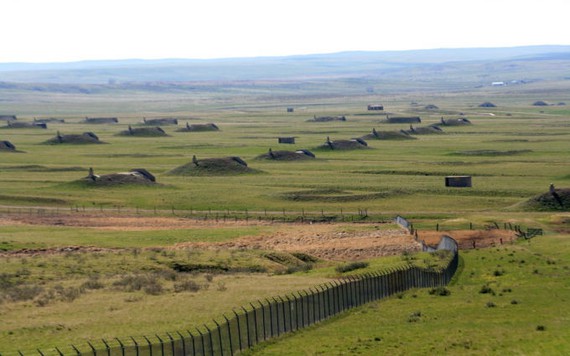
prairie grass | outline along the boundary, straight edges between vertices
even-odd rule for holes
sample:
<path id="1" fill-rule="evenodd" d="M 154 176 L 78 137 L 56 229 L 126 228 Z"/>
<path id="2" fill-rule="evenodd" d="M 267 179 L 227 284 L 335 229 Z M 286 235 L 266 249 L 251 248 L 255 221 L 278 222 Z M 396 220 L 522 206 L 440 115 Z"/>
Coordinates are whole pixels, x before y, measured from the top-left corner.
<path id="1" fill-rule="evenodd" d="M 67 122 L 48 124 L 48 130 L 1 129 L 0 139 L 11 141 L 22 153 L 0 152 L 0 215 L 29 215 L 92 210 L 105 213 L 178 214 L 235 214 L 252 219 L 279 216 L 335 219 L 352 214 L 362 219 L 381 222 L 402 213 L 420 229 L 452 229 L 506 222 L 546 228 L 547 236 L 495 249 L 462 252 L 462 270 L 446 296 L 422 290 L 410 291 L 390 300 L 373 303 L 254 351 L 260 354 L 405 354 L 480 353 L 563 354 L 568 352 L 568 272 L 568 214 L 525 211 L 521 203 L 548 190 L 548 185 L 569 186 L 568 155 L 570 144 L 569 110 L 563 106 L 533 107 L 534 101 L 566 102 L 570 80 L 536 82 L 508 89 L 465 87 L 452 80 L 412 82 L 405 73 L 405 85 L 398 81 L 316 80 L 303 83 L 246 83 L 221 87 L 202 83 L 192 90 L 176 92 L 153 92 L 145 89 L 122 91 L 107 90 L 85 93 L 32 92 L 24 90 L 3 90 L 0 112 L 16 113 L 23 122 L 38 116 L 58 116 Z M 306 256 L 267 256 L 271 251 L 225 251 L 169 250 L 179 242 L 221 242 L 272 231 L 271 225 L 149 231 L 107 231 L 65 226 L 1 226 L 0 251 L 78 246 L 105 249 L 98 252 L 29 256 L 1 255 L 2 293 L 0 308 L 0 347 L 2 354 L 91 340 L 174 331 L 205 324 L 236 307 L 263 298 L 313 286 L 339 276 L 334 262 L 308 260 Z M 261 154 L 278 149 L 277 136 L 296 136 L 296 143 L 285 148 L 314 150 L 328 140 L 346 140 L 378 131 L 407 130 L 409 125 L 380 123 L 385 115 L 369 115 L 367 104 L 378 101 L 378 93 L 368 94 L 364 89 L 372 84 L 382 88 L 382 103 L 391 114 L 422 117 L 422 126 L 438 123 L 441 117 L 467 117 L 474 125 L 443 128 L 444 134 L 418 136 L 416 140 L 368 140 L 370 149 L 351 151 L 319 151 L 311 162 L 272 162 L 254 159 Z M 168 176 L 170 169 L 203 159 L 238 156 L 260 173 L 253 175 L 199 176 Z M 167 137 L 140 138 L 116 136 L 149 116 L 177 117 L 180 125 L 213 122 L 221 129 L 217 132 L 175 132 L 176 127 L 164 126 Z M 157 177 L 157 186 L 90 187 L 79 183 L 92 167 L 98 175 L 145 168 Z M 347 273 L 366 273 L 410 263 L 436 268 L 446 256 L 416 254 L 369 260 L 367 266 Z M 62 135 L 94 132 L 106 145 L 45 145 L 59 131 Z M 446 175 L 473 175 L 472 189 L 444 188 Z M 118 125 L 90 125 L 83 122 L 83 116 L 118 116 Z M 346 122 L 308 123 L 313 116 L 347 116 Z M 496 108 L 479 108 L 483 101 L 492 101 Z M 425 110 L 426 104 L 436 104 L 439 110 Z M 478 293 L 484 285 L 496 293 Z M 472 72 L 460 74 L 480 82 Z M 338 228 L 360 230 L 358 224 Z M 286 113 L 287 106 L 295 106 L 295 113 Z"/>

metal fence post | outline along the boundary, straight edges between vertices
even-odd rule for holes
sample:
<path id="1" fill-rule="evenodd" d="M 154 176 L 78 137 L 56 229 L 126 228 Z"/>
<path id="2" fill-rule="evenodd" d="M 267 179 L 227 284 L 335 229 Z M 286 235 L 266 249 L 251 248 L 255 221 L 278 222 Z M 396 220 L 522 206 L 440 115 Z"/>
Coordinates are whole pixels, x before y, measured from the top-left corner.
<path id="1" fill-rule="evenodd" d="M 307 322 L 308 326 L 314 324 L 314 301 L 313 294 L 310 288 L 309 287 L 309 290 L 304 290 L 305 294 L 306 292 L 307 304 Z"/>
<path id="2" fill-rule="evenodd" d="M 103 344 L 104 344 L 107 351 L 107 355 L 109 356 L 111 355 L 110 348 L 107 342 L 103 339 L 102 340 Z"/>
<path id="3" fill-rule="evenodd" d="M 210 355 L 213 356 L 214 354 L 214 348 L 212 334 L 211 330 L 208 328 L 206 324 L 203 324 L 203 325 L 207 331 L 208 332 L 208 336 L 210 345 Z"/>
<path id="4" fill-rule="evenodd" d="M 266 298 L 266 302 L 268 303 L 269 314 L 270 328 L 270 337 L 273 337 L 274 334 L 273 329 L 273 314 L 271 302 L 267 299 Z"/>
<path id="5" fill-rule="evenodd" d="M 242 342 L 241 333 L 240 322 L 239 317 L 236 311 L 234 309 L 233 312 L 235 315 L 237 323 L 238 335 L 238 341 L 239 349 L 237 350 L 241 351 L 242 349 Z"/>
<path id="6" fill-rule="evenodd" d="M 335 302 L 335 315 L 339 313 L 340 313 L 341 309 L 340 294 L 340 285 L 338 281 L 333 281 L 334 285 L 333 294 L 333 299 Z"/>
<path id="7" fill-rule="evenodd" d="M 180 340 L 182 344 L 182 354 L 185 355 L 186 355 L 186 345 L 184 336 L 178 331 L 175 332 L 180 336 Z"/>
<path id="8" fill-rule="evenodd" d="M 320 314 L 321 314 L 320 310 L 321 302 L 320 298 L 320 294 L 316 288 L 314 292 L 311 286 L 309 289 L 312 295 L 313 305 L 313 323 L 320 321 Z"/>
<path id="9" fill-rule="evenodd" d="M 301 308 L 300 307 L 301 313 L 301 327 L 304 328 L 305 326 L 305 321 L 304 304 L 304 298 L 300 291 L 298 294 L 300 298 Z"/>
<path id="10" fill-rule="evenodd" d="M 196 355 L 196 351 L 194 335 L 188 330 L 187 331 L 191 338 L 192 344 L 192 355 Z"/>
<path id="11" fill-rule="evenodd" d="M 115 338 L 119 344 L 121 349 L 121 355 L 124 356 L 125 356 L 125 349 L 124 345 L 119 338 Z"/>
<path id="12" fill-rule="evenodd" d="M 246 309 L 242 306 L 241 308 L 242 308 L 245 314 L 246 319 L 246 323 L 247 341 L 248 347 L 249 349 L 252 345 L 251 342 L 250 331 L 249 314 Z"/>
<path id="13" fill-rule="evenodd" d="M 295 317 L 295 330 L 299 330 L 299 322 L 300 318 L 299 313 L 300 312 L 299 301 L 296 295 L 295 294 L 291 294 L 294 299 Z"/>
<path id="14" fill-rule="evenodd" d="M 251 306 L 253 311 L 254 323 L 255 339 L 255 343 L 257 344 L 259 343 L 258 330 L 258 324 L 257 313 L 257 309 L 251 302 L 250 304 Z"/>
<path id="15" fill-rule="evenodd" d="M 152 345 L 149 339 L 145 336 L 142 337 L 147 341 L 147 342 L 149 350 L 149 355 L 151 356 L 153 355 L 152 346 Z"/>
<path id="16" fill-rule="evenodd" d="M 94 356 L 98 355 L 97 354 L 97 352 L 94 346 L 88 341 L 87 342 L 87 343 L 90 347 L 92 351 Z"/>
<path id="17" fill-rule="evenodd" d="M 263 336 L 263 340 L 266 340 L 266 321 L 265 308 L 262 302 L 258 300 L 258 302 L 260 305 L 262 313 L 262 324 Z"/>
<path id="18" fill-rule="evenodd" d="M 139 356 L 139 346 L 135 339 L 132 336 L 130 337 L 133 342 L 135 346 L 136 356 Z"/>
<path id="19" fill-rule="evenodd" d="M 216 320 L 214 320 L 212 321 L 216 324 L 218 331 L 218 339 L 220 351 L 221 356 L 225 355 L 224 354 L 223 350 L 222 335 L 221 336 L 222 331 L 220 326 Z"/>
<path id="20" fill-rule="evenodd" d="M 169 339 L 170 339 L 172 355 L 175 355 L 175 349 L 174 340 L 172 336 L 167 332 L 166 334 Z"/>
<path id="21" fill-rule="evenodd" d="M 224 314 L 223 316 L 226 321 L 226 322 L 228 333 L 229 346 L 230 350 L 230 355 L 233 355 L 233 351 L 232 336 L 231 332 L 230 323 L 229 319 Z"/>
<path id="22" fill-rule="evenodd" d="M 279 296 L 278 299 L 279 297 L 280 302 L 277 303 L 281 303 L 282 316 L 283 322 L 283 333 L 286 333 L 287 331 L 287 324 L 285 306 L 284 300 Z"/>
<path id="23" fill-rule="evenodd" d="M 321 320 L 329 318 L 328 317 L 329 313 L 329 309 L 328 290 L 322 285 L 320 285 L 321 290 L 320 293 L 322 294 L 322 298 L 323 300 Z"/>
<path id="24" fill-rule="evenodd" d="M 164 352 L 164 345 L 163 340 L 157 335 L 159 334 L 155 334 L 156 338 L 159 340 L 161 351 L 161 355 L 162 355 L 166 354 Z"/>
<path id="25" fill-rule="evenodd" d="M 202 355 L 205 356 L 205 342 L 203 333 L 196 327 L 196 329 L 198 332 L 200 336 L 201 340 Z"/>
<path id="26" fill-rule="evenodd" d="M 350 287 L 348 284 L 347 279 L 344 279 L 342 285 L 343 291 L 344 305 L 343 310 L 346 310 L 350 308 L 349 301 Z"/>
<path id="27" fill-rule="evenodd" d="M 276 322 L 277 336 L 281 335 L 280 334 L 280 324 L 279 311 L 279 307 L 277 302 L 274 297 L 273 299 L 274 303 L 276 312 Z"/>
<path id="28" fill-rule="evenodd" d="M 286 296 L 288 308 L 289 314 L 289 331 L 293 332 L 293 321 L 292 323 L 293 317 L 293 307 L 290 300 L 289 296 Z"/>

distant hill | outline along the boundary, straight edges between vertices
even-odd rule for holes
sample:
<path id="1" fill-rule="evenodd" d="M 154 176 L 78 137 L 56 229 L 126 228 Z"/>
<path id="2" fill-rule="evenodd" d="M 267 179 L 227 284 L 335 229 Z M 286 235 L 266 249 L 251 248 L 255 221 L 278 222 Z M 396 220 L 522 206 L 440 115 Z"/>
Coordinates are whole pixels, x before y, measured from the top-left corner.
<path id="1" fill-rule="evenodd" d="M 570 46 L 530 46 L 526 47 L 498 48 L 445 49 L 369 52 L 345 52 L 329 54 L 271 57 L 216 59 L 206 60 L 187 59 L 87 61 L 64 63 L 0 63 L 0 84 L 6 87 L 7 83 L 86 84 L 103 84 L 161 82 L 224 81 L 255 80 L 292 80 L 379 77 L 398 80 L 404 79 L 412 73 L 417 76 L 429 76 L 434 73 L 439 73 L 449 78 L 460 73 L 470 72 L 489 75 L 505 72 L 505 68 L 518 79 L 521 75 L 528 72 L 530 62 L 549 61 L 570 61 Z M 496 80 L 511 79 L 507 76 Z"/>

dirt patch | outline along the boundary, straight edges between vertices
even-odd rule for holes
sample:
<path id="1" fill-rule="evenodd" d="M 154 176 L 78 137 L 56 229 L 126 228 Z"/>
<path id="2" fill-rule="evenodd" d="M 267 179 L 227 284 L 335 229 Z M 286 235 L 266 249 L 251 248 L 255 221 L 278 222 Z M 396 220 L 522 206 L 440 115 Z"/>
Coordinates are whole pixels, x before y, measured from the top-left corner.
<path id="1" fill-rule="evenodd" d="M 462 230 L 440 231 L 422 231 L 418 232 L 418 236 L 419 240 L 424 240 L 427 245 L 436 246 L 443 235 L 448 235 L 455 239 L 458 243 L 460 249 L 466 249 L 495 246 L 507 243 L 515 240 L 517 237 L 515 231 L 507 230 L 492 229 L 490 230 Z"/>
<path id="2" fill-rule="evenodd" d="M 232 241 L 218 244 L 221 248 L 256 249 L 273 250 L 287 252 L 302 252 L 322 259 L 344 261 L 366 259 L 376 257 L 400 254 L 404 251 L 421 251 L 421 245 L 415 241 L 407 232 L 399 229 L 388 230 L 344 231 L 341 226 L 326 224 L 300 225 L 296 224 L 268 236 L 261 236 L 245 237 Z M 373 227 L 368 224 L 368 228 Z"/>

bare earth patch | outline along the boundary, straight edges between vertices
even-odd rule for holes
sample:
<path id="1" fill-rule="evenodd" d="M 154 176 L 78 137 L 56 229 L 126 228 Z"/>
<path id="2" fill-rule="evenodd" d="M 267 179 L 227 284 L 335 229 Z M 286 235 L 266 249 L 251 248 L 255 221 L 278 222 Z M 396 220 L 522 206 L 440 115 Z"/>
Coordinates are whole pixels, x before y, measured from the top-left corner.
<path id="1" fill-rule="evenodd" d="M 271 232 L 266 232 L 260 235 L 246 236 L 224 242 L 201 242 L 183 243 L 167 248 L 180 249 L 190 248 L 209 249 L 256 249 L 306 253 L 327 260 L 355 260 L 399 254 L 405 251 L 421 251 L 421 244 L 403 229 L 381 229 L 379 223 L 363 223 L 351 225 L 339 223 L 313 224 L 295 223 L 280 223 L 260 221 L 236 221 L 226 222 L 175 217 L 149 216 L 121 216 L 91 213 L 64 214 L 39 216 L 17 215 L 0 217 L 0 226 L 15 225 L 34 225 L 80 227 L 90 229 L 124 231 L 137 231 L 183 229 L 226 228 L 242 226 L 271 226 Z M 418 237 L 430 245 L 436 245 L 443 234 L 449 235 L 457 240 L 461 248 L 485 247 L 510 242 L 516 238 L 513 232 L 502 230 L 457 230 L 444 232 L 432 231 L 421 231 Z M 9 253 L 29 254 L 81 252 L 94 252 L 94 247 L 72 246 L 41 250 L 27 250 Z"/>
<path id="2" fill-rule="evenodd" d="M 232 241 L 213 244 L 203 243 L 187 243 L 176 245 L 177 248 L 195 247 L 225 249 L 223 248 L 273 250 L 287 252 L 303 252 L 327 260 L 356 260 L 398 254 L 404 251 L 414 251 L 421 250 L 421 245 L 415 241 L 408 233 L 401 229 L 385 230 L 371 230 L 376 224 L 359 224 L 365 231 L 343 231 L 343 224 L 282 224 L 277 231 L 269 235 L 251 236 L 243 237 Z"/>
<path id="3" fill-rule="evenodd" d="M 421 231 L 418 235 L 419 240 L 424 240 L 427 245 L 437 245 L 442 235 L 448 235 L 455 239 L 458 243 L 460 249 L 467 249 L 485 247 L 496 246 L 514 241 L 517 237 L 514 231 L 494 229 L 488 230 L 462 230 L 440 231 Z"/>

